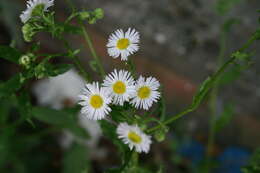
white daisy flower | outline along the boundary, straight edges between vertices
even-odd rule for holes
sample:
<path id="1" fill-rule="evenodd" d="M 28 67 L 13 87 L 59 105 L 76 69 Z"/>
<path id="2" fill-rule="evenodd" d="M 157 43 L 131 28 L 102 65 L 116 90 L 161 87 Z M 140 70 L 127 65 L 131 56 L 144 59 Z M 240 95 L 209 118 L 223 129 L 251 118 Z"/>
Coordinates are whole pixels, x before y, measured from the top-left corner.
<path id="1" fill-rule="evenodd" d="M 105 77 L 103 85 L 107 90 L 109 90 L 113 98 L 113 102 L 114 104 L 123 105 L 125 101 L 129 101 L 129 100 L 133 95 L 135 91 L 134 80 L 131 76 L 130 72 L 123 70 L 119 70 L 121 71 L 114 70 L 113 72 Z"/>
<path id="2" fill-rule="evenodd" d="M 83 93 L 82 95 L 79 95 L 80 100 L 79 104 L 83 106 L 81 110 L 81 113 L 91 120 L 99 120 L 104 119 L 107 114 L 111 111 L 111 108 L 107 105 L 110 104 L 111 100 L 109 91 L 104 88 L 99 88 L 99 84 L 96 82 L 92 83 L 94 84 L 86 84 L 86 88 L 84 88 Z"/>
<path id="3" fill-rule="evenodd" d="M 135 87 L 135 91 L 133 99 L 131 100 L 131 104 L 132 104 L 137 108 L 142 108 L 146 110 L 147 110 L 152 106 L 153 102 L 157 102 L 160 96 L 160 93 L 157 91 L 160 85 L 160 84 L 157 79 L 156 79 L 152 77 L 148 77 L 146 80 L 144 77 L 140 76 L 136 83 Z"/>
<path id="4" fill-rule="evenodd" d="M 128 58 L 128 56 L 138 51 L 139 47 L 138 45 L 140 36 L 138 32 L 134 29 L 129 28 L 125 34 L 122 29 L 119 29 L 110 35 L 109 40 L 107 44 L 108 50 L 108 54 L 114 58 L 116 58 L 120 56 L 121 54 L 121 60 L 126 61 Z"/>
<path id="5" fill-rule="evenodd" d="M 27 9 L 25 11 L 24 10 L 20 16 L 22 22 L 25 23 L 32 17 L 33 9 L 34 11 L 35 7 L 38 7 L 42 5 L 44 11 L 48 11 L 48 8 L 54 5 L 54 0 L 28 0 L 27 3 Z"/>
<path id="6" fill-rule="evenodd" d="M 128 145 L 131 150 L 135 147 L 135 150 L 140 153 L 143 152 L 148 153 L 150 149 L 150 146 L 152 142 L 151 140 L 151 136 L 147 135 L 141 131 L 141 129 L 136 125 L 129 125 L 126 123 L 120 123 L 117 128 L 117 133 L 119 138 L 122 139 L 123 142 Z"/>

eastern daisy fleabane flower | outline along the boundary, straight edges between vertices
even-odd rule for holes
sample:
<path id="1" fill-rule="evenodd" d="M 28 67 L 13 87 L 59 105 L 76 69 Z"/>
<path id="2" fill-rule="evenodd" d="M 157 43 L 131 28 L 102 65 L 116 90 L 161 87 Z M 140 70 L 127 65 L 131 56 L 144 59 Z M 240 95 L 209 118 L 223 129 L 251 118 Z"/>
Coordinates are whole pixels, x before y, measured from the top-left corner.
<path id="1" fill-rule="evenodd" d="M 109 106 L 110 102 L 111 104 L 111 99 L 109 91 L 102 87 L 100 88 L 98 83 L 96 82 L 95 82 L 91 84 L 86 84 L 86 86 L 83 90 L 83 94 L 81 95 L 79 95 L 80 100 L 79 104 L 82 106 L 81 113 L 91 120 L 99 120 L 104 119 L 111 110 L 111 109 Z"/>
<path id="2" fill-rule="evenodd" d="M 123 105 L 125 101 L 129 101 L 129 100 L 133 95 L 135 91 L 134 80 L 129 71 L 121 70 L 120 71 L 114 70 L 114 71 L 106 76 L 103 83 L 104 88 L 105 88 L 110 91 L 113 101 L 114 104 Z"/>
<path id="3" fill-rule="evenodd" d="M 124 143 L 128 145 L 131 150 L 132 150 L 134 147 L 136 151 L 140 153 L 143 152 L 148 153 L 150 149 L 150 146 L 152 142 L 151 140 L 151 136 L 147 135 L 136 125 L 129 125 L 126 123 L 120 123 L 117 128 L 118 139 L 119 137 L 123 142 Z"/>
<path id="4" fill-rule="evenodd" d="M 42 6 L 42 7 L 44 11 L 48 11 L 48 8 L 54 5 L 54 0 L 28 0 L 27 3 L 27 9 L 25 11 L 24 10 L 20 16 L 21 21 L 24 23 L 26 23 L 32 16 L 32 14 L 36 7 Z"/>
<path id="5" fill-rule="evenodd" d="M 139 33 L 134 29 L 129 28 L 127 31 L 127 32 L 124 33 L 122 29 L 119 29 L 117 30 L 109 36 L 109 39 L 107 45 L 108 50 L 108 54 L 114 58 L 119 58 L 117 57 L 121 56 L 121 60 L 126 61 L 128 58 L 128 56 L 138 51 L 139 47 L 138 45 L 140 37 Z"/>
<path id="6" fill-rule="evenodd" d="M 135 85 L 135 91 L 133 99 L 131 100 L 131 104 L 135 106 L 137 108 L 141 108 L 145 110 L 147 110 L 152 106 L 153 102 L 157 102 L 160 96 L 160 92 L 158 90 L 160 86 L 160 84 L 157 79 L 156 79 L 153 77 L 143 78 L 145 77 L 140 76 Z"/>

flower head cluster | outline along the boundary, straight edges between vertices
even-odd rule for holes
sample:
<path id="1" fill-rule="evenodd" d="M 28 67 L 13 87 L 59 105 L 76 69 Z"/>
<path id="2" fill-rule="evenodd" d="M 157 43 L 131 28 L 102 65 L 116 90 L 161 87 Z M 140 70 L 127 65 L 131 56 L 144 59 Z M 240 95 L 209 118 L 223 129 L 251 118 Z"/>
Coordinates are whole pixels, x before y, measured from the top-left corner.
<path id="1" fill-rule="evenodd" d="M 31 18 L 33 17 L 33 12 L 34 14 L 35 10 L 39 10 L 38 9 L 45 11 L 48 11 L 48 8 L 54 5 L 54 0 L 28 0 L 27 3 L 27 9 L 25 11 L 24 10 L 20 16 L 22 22 L 25 23 Z"/>
<path id="2" fill-rule="evenodd" d="M 115 70 L 106 76 L 101 87 L 100 88 L 98 82 L 91 84 L 86 84 L 86 88 L 84 88 L 83 93 L 79 96 L 80 100 L 79 104 L 83 106 L 81 110 L 81 113 L 90 119 L 95 120 L 99 120 L 103 119 L 110 113 L 111 109 L 109 106 L 111 103 L 117 105 L 122 106 L 126 102 L 128 102 L 137 108 L 142 108 L 146 110 L 150 108 L 155 101 L 156 103 L 160 96 L 158 89 L 160 85 L 156 79 L 152 77 L 145 78 L 141 76 L 136 82 L 129 72 L 124 70 Z M 149 150 L 151 142 L 151 137 L 142 132 L 137 125 L 129 125 L 126 123 L 121 123 L 117 129 L 117 133 L 124 143 L 129 145 L 130 149 L 134 148 L 138 152 L 143 152 L 147 153 Z"/>
<path id="3" fill-rule="evenodd" d="M 122 106 L 126 102 L 128 102 L 137 108 L 141 108 L 147 110 L 151 107 L 154 102 L 157 102 L 160 96 L 158 89 L 160 85 L 158 81 L 154 77 L 145 78 L 141 76 L 136 82 L 129 72 L 124 70 L 119 71 L 115 70 L 110 74 L 108 74 L 105 78 L 101 88 L 100 88 L 98 83 L 87 84 L 84 90 L 82 95 L 80 95 L 81 102 L 79 104 L 83 106 L 82 113 L 86 115 L 89 119 L 98 120 L 103 119 L 111 110 L 108 105 L 112 102 L 113 104 Z"/>
<path id="4" fill-rule="evenodd" d="M 131 73 L 125 70 L 115 70 L 109 74 L 105 78 L 100 88 L 99 83 L 87 84 L 81 96 L 80 94 L 80 105 L 82 105 L 81 113 L 90 119 L 95 120 L 103 119 L 111 112 L 110 104 L 113 104 L 123 106 L 125 102 L 129 102 L 133 106 L 138 109 L 148 110 L 152 106 L 154 102 L 157 102 L 160 97 L 160 93 L 158 90 L 161 84 L 153 77 L 146 78 L 141 76 L 136 80 L 132 77 Z M 109 37 L 109 41 L 107 45 L 108 49 L 108 54 L 114 58 L 121 56 L 121 60 L 126 61 L 128 57 L 139 49 L 138 42 L 139 44 L 139 33 L 134 29 L 129 28 L 125 34 L 121 29 L 116 31 Z M 147 153 L 150 149 L 151 140 L 151 136 L 147 135 L 136 125 L 130 125 L 125 122 L 119 124 L 116 131 L 118 136 L 124 143 L 128 145 L 131 150 L 134 149 L 138 152 L 143 152 Z"/>

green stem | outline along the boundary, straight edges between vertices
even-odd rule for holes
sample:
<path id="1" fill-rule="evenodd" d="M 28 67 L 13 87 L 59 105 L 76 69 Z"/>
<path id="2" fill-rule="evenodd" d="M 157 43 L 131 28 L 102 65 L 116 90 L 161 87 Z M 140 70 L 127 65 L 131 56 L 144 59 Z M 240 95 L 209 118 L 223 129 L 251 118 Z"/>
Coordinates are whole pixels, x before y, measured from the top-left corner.
<path id="1" fill-rule="evenodd" d="M 213 148 L 215 141 L 215 135 L 216 133 L 215 128 L 217 112 L 216 105 L 217 107 L 217 103 L 219 88 L 219 79 L 217 79 L 214 87 L 210 93 L 209 107 L 211 116 L 209 120 L 209 130 L 207 146 L 206 159 L 207 165 L 206 172 L 210 172 L 211 168 L 211 163 L 210 165 L 211 157 L 211 152 L 213 149 Z M 223 63 L 226 50 L 227 32 L 224 30 L 223 29 L 221 33 L 220 44 L 220 50 L 217 60 L 218 58 L 218 67 L 222 67 L 221 66 Z"/>
<path id="2" fill-rule="evenodd" d="M 134 64 L 132 59 L 130 57 L 126 63 L 126 67 L 127 66 L 130 72 L 134 79 L 137 79 L 137 76 L 135 64 Z"/>
<path id="3" fill-rule="evenodd" d="M 176 120 L 191 112 L 195 111 L 199 106 L 201 104 L 197 105 L 191 105 L 185 110 L 174 116 L 170 116 L 172 117 L 162 123 L 163 125 L 167 125 L 170 124 Z M 229 60 L 228 59 L 224 65 L 223 63 L 223 65 L 217 72 L 212 75 L 210 80 L 212 81 L 216 81 L 219 76 L 225 71 L 230 64 L 233 64 L 236 59 L 236 57 L 232 56 Z M 237 51 L 243 52 L 246 49 L 258 38 L 257 36 L 257 32 L 255 32 L 251 38 Z M 151 133 L 156 130 L 160 128 L 161 126 L 162 125 L 158 125 L 146 130 L 147 133 Z M 205 93 L 200 99 L 199 101 L 203 100 L 205 98 L 206 94 Z M 205 91 L 207 93 L 212 87 L 208 88 L 206 88 Z"/>
<path id="4" fill-rule="evenodd" d="M 102 65 L 100 60 L 99 57 L 98 57 L 93 45 L 93 44 L 90 37 L 89 36 L 84 25 L 82 21 L 80 21 L 80 26 L 85 40 L 91 52 L 91 53 L 97 64 L 97 68 L 98 68 L 100 73 L 103 79 L 104 75 L 105 77 L 105 72 Z"/>
<path id="5" fill-rule="evenodd" d="M 73 61 L 75 66 L 76 66 L 76 69 L 77 67 L 80 73 L 85 79 L 87 82 L 91 82 L 91 77 L 84 69 L 84 68 L 81 63 L 79 59 L 75 54 L 73 57 L 68 57 L 71 58 L 72 58 Z M 67 40 L 63 38 L 61 39 L 63 42 L 65 47 L 70 51 L 72 51 L 72 49 L 69 44 Z"/>
<path id="6" fill-rule="evenodd" d="M 82 66 L 80 61 L 78 57 L 76 55 L 73 59 L 74 63 L 77 67 L 79 70 L 81 74 L 85 79 L 87 82 L 91 82 L 91 76 L 85 71 L 83 66 Z"/>
<path id="7" fill-rule="evenodd" d="M 92 55 L 96 62 L 100 73 L 103 79 L 104 75 L 105 77 L 105 72 L 102 65 L 100 60 L 95 50 L 92 42 L 89 36 L 83 23 L 83 21 L 79 20 L 80 27 L 82 31 L 84 38 L 90 50 Z M 72 0 L 66 0 L 72 10 L 72 14 L 77 14 L 75 13 L 76 9 L 72 2 L 70 1 Z M 77 61 L 77 57 L 75 62 L 78 64 L 79 67 L 80 64 L 78 60 Z M 81 67 L 78 68 L 82 69 Z M 74 17 L 73 15 L 72 17 Z"/>

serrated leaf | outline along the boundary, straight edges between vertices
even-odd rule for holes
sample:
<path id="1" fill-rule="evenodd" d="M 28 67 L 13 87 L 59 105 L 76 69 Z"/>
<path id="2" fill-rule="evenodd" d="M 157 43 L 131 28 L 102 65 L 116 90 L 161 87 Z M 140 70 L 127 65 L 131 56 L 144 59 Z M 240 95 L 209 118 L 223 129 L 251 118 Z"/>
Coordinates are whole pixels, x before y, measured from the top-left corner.
<path id="1" fill-rule="evenodd" d="M 19 64 L 19 58 L 20 58 L 22 54 L 17 50 L 14 48 L 7 46 L 2 46 L 1 44 L 0 49 L 0 58 L 2 58 L 9 61 L 14 63 Z"/>
<path id="2" fill-rule="evenodd" d="M 76 143 L 74 143 L 70 148 L 69 150 L 65 152 L 65 155 L 63 161 L 63 173 L 85 173 L 89 172 L 90 162 L 89 164 L 88 152 L 86 146 L 81 145 Z"/>

